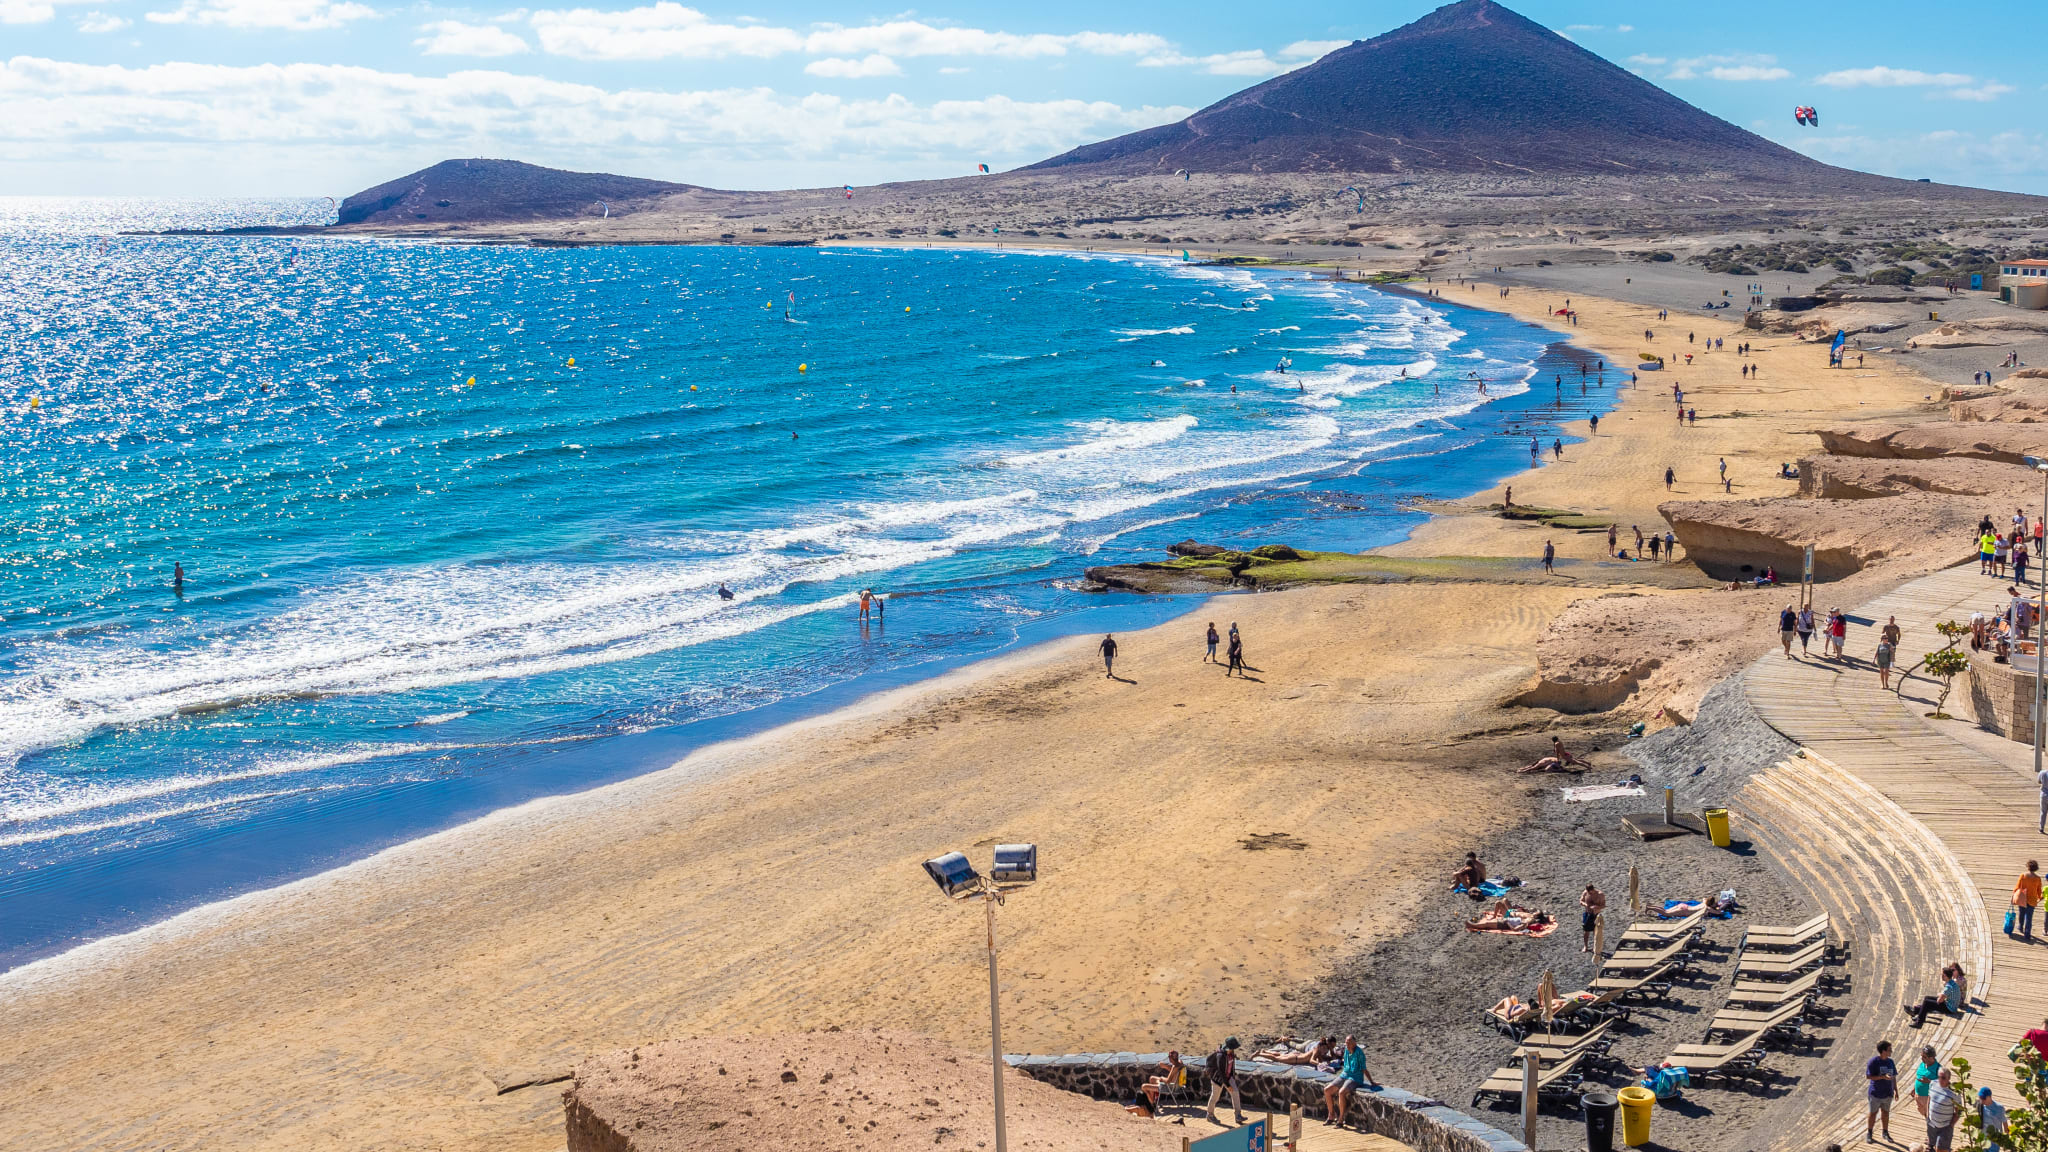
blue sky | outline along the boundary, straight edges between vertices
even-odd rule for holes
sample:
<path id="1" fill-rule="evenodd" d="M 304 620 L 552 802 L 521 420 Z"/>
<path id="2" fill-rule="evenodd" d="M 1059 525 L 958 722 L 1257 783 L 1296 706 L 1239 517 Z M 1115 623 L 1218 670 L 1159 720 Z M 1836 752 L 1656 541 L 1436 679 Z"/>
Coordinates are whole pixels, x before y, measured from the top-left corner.
<path id="1" fill-rule="evenodd" d="M 1170 120 L 1357 37 L 1370 38 L 1430 11 L 1429 0 L 1106 5 L 1050 0 L 1026 6 L 967 3 L 904 10 L 777 0 L 740 6 L 655 0 L 477 7 L 381 0 L 0 0 L 0 194 L 343 195 L 448 156 L 491 156 L 737 188 L 822 186 L 968 174 L 979 161 L 1006 169 L 1096 139 Z M 1530 0 L 1512 7 L 1711 112 L 1826 161 L 1897 175 L 2048 194 L 2048 5 L 2036 0 L 1986 0 L 1937 9 L 1890 0 L 1750 6 L 1581 0 Z M 1797 126 L 1793 106 L 1817 106 L 1821 127 Z"/>

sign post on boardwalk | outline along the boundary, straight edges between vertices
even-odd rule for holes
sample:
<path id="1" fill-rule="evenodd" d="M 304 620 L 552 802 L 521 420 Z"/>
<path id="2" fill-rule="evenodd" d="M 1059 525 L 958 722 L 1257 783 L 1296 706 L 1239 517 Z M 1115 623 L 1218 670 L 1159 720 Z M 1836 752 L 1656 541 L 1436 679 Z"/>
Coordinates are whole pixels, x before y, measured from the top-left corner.
<path id="1" fill-rule="evenodd" d="M 1801 608 L 1810 608 L 1812 601 L 1812 589 L 1814 570 L 1814 547 L 1811 543 L 1804 547 L 1801 602 Z"/>
<path id="2" fill-rule="evenodd" d="M 2042 717 L 2044 698 L 2044 676 L 2048 676 L 2048 641 L 2048 636 L 2043 635 L 2044 625 L 2048 625 L 2048 569 L 2044 567 L 2037 602 L 2034 624 L 2036 659 L 2035 685 L 2032 718 L 2033 767 L 2037 780 L 2043 770 L 2044 748 Z M 2026 455 L 2023 462 L 2042 474 L 2044 483 L 2042 523 L 2048 524 L 2048 459 Z M 2037 551 L 2042 537 L 2037 536 Z"/>

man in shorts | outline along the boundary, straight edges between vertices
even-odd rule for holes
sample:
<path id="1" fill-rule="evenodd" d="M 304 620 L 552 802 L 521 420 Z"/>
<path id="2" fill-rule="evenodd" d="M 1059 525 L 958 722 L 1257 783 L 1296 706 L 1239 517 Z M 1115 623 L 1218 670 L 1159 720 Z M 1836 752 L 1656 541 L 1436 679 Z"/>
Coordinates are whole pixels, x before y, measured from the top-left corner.
<path id="1" fill-rule="evenodd" d="M 1591 952 L 1594 932 L 1597 919 L 1606 907 L 1607 897 L 1592 883 L 1588 883 L 1579 900 L 1582 911 L 1582 952 Z"/>
<path id="2" fill-rule="evenodd" d="M 1931 1152 L 1951 1152 L 1954 1132 L 1962 1105 L 1961 1096 L 1952 1086 L 1950 1069 L 1944 1067 L 1939 1074 L 1938 1081 L 1929 1091 L 1927 1119 L 1927 1146 Z"/>
<path id="3" fill-rule="evenodd" d="M 1781 612 L 1779 618 L 1779 625 L 1781 641 L 1786 658 L 1791 659 L 1790 649 L 1796 634 L 1797 620 L 1797 613 L 1791 605 L 1787 605 Z"/>
<path id="4" fill-rule="evenodd" d="M 1892 1139 L 1889 1129 L 1891 1105 L 1896 1093 L 1896 1065 L 1891 1056 L 1891 1043 L 1881 1040 L 1876 1047 L 1876 1054 L 1866 1065 L 1868 1111 L 1866 1119 L 1866 1142 L 1874 1142 L 1873 1127 L 1881 1116 L 1884 1140 L 1889 1143 Z"/>
<path id="5" fill-rule="evenodd" d="M 1382 1087 L 1370 1077 L 1363 1051 L 1358 1045 L 1355 1036 L 1346 1036 L 1341 1066 L 1337 1079 L 1325 1088 L 1326 1123 L 1342 1128 L 1349 1101 L 1358 1089 L 1367 1087 L 1377 1092 Z"/>

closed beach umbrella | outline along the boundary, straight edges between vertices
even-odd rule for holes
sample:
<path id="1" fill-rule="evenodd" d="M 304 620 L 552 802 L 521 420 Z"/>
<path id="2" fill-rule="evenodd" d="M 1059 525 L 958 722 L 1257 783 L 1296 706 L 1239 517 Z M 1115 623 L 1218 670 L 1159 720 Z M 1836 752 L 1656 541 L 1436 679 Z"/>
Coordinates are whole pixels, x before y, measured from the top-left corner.
<path id="1" fill-rule="evenodd" d="M 1632 921 L 1640 919 L 1641 911 L 1640 880 L 1637 866 L 1632 863 L 1629 872 L 1629 904 Z"/>
<path id="2" fill-rule="evenodd" d="M 1537 997 L 1542 1017 L 1548 1030 L 1553 1016 L 1552 1005 L 1556 998 L 1556 991 L 1553 971 L 1546 969 L 1539 983 Z"/>

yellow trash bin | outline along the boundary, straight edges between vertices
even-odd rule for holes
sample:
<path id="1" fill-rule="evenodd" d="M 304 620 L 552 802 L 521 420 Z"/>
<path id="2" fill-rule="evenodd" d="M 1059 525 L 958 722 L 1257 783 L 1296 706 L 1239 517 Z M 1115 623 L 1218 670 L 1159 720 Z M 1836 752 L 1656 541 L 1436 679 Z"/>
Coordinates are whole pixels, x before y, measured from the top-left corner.
<path id="1" fill-rule="evenodd" d="M 1651 1122 L 1656 1096 L 1648 1089 L 1637 1085 L 1623 1088 L 1616 1094 L 1620 1105 L 1623 1142 L 1626 1146 L 1634 1147 L 1646 1144 L 1650 1141 Z"/>
<path id="2" fill-rule="evenodd" d="M 1725 848 L 1731 845 L 1728 810 L 1724 808 L 1706 808 L 1703 813 L 1711 843 L 1715 846 Z"/>

